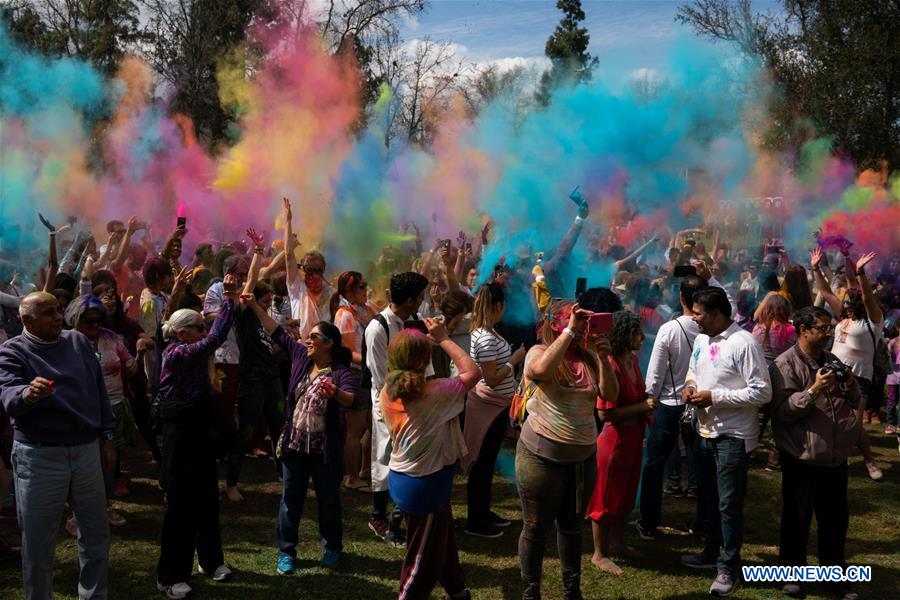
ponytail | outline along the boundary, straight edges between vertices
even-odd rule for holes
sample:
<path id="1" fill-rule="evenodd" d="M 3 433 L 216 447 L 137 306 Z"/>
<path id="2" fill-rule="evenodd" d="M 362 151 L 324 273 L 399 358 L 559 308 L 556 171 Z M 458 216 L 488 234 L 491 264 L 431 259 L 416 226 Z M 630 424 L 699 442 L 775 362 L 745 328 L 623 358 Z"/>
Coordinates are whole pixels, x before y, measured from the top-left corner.
<path id="1" fill-rule="evenodd" d="M 385 378 L 385 385 L 388 396 L 392 399 L 399 399 L 405 402 L 419 399 L 424 391 L 426 384 L 425 372 L 431 359 L 431 343 L 427 337 L 419 331 L 407 329 L 400 332 L 391 342 L 388 349 L 388 372 Z"/>
<path id="2" fill-rule="evenodd" d="M 501 304 L 505 303 L 505 294 L 503 288 L 499 283 L 490 283 L 481 285 L 476 295 L 472 312 L 472 316 L 471 331 L 487 327 L 489 316 L 492 309 L 496 304 Z"/>

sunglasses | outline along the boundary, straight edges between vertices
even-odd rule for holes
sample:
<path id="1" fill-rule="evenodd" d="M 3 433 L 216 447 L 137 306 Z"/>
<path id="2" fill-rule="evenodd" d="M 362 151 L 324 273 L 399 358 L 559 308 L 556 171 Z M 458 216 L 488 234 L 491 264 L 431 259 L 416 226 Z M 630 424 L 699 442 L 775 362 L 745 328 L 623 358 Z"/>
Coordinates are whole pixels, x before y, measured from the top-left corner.
<path id="1" fill-rule="evenodd" d="M 98 317 L 89 317 L 91 318 L 81 319 L 79 323 L 89 326 L 95 326 L 101 324 L 101 319 Z"/>
<path id="2" fill-rule="evenodd" d="M 309 336 L 311 340 L 319 342 L 325 342 L 330 341 L 330 338 L 318 332 L 312 332 Z"/>
<path id="3" fill-rule="evenodd" d="M 818 325 L 814 326 L 811 326 L 810 329 L 814 329 L 824 334 L 832 333 L 835 329 L 834 325 Z"/>
<path id="4" fill-rule="evenodd" d="M 319 267 L 309 267 L 303 266 L 303 270 L 305 274 L 316 275 L 321 275 L 324 273 L 324 269 Z"/>

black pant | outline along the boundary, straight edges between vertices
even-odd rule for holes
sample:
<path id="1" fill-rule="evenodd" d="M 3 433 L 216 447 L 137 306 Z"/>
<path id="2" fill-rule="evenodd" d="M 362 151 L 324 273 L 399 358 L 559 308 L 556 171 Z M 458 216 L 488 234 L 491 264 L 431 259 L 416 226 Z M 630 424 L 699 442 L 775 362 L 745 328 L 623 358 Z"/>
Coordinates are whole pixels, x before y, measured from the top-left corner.
<path id="1" fill-rule="evenodd" d="M 209 429 L 193 427 L 177 423 L 164 423 L 162 430 L 162 464 L 161 483 L 167 499 L 167 507 L 163 522 L 158 570 L 158 581 L 166 585 L 187 582 L 191 576 L 195 548 L 201 568 L 210 573 L 224 563 L 219 521 L 219 506 L 218 479 L 213 445 L 209 442 Z"/>
<path id="2" fill-rule="evenodd" d="M 496 460 L 505 435 L 508 418 L 507 411 L 503 410 L 494 420 L 486 433 L 481 446 L 477 460 L 471 466 L 468 477 L 467 488 L 468 522 L 482 524 L 487 520 L 491 506 L 491 499 L 492 483 Z"/>
<path id="3" fill-rule="evenodd" d="M 274 446 L 280 434 L 284 420 L 284 400 L 280 380 L 274 376 L 266 381 L 240 379 L 237 396 L 238 426 L 237 442 L 230 450 L 227 461 L 226 482 L 228 486 L 237 486 L 244 456 L 251 446 L 257 422 L 260 416 L 264 416 L 274 450 Z M 281 473 L 281 462 L 276 459 L 276 473 Z"/>
<path id="4" fill-rule="evenodd" d="M 849 519 L 848 492 L 848 469 L 846 461 L 837 467 L 809 465 L 782 451 L 781 455 L 782 475 L 782 512 L 780 538 L 779 565 L 802 566 L 807 564 L 806 551 L 812 517 L 815 513 L 817 525 L 818 564 L 824 566 L 843 566 L 845 558 L 845 545 Z"/>
<path id="5" fill-rule="evenodd" d="M 389 531 L 395 534 L 399 534 L 404 517 L 402 512 L 395 504 L 389 516 L 388 511 L 388 505 L 390 498 L 389 491 L 373 492 L 373 504 L 372 517 L 375 518 L 387 519 L 389 523 Z"/>
<path id="6" fill-rule="evenodd" d="M 523 511 L 523 526 L 519 541 L 519 553 L 521 573 L 524 586 L 523 598 L 527 600 L 539 599 L 541 595 L 542 566 L 548 531 L 555 522 L 557 532 L 557 548 L 562 570 L 564 598 L 569 599 L 581 598 L 580 585 L 581 563 L 581 528 L 587 501 L 590 497 L 596 478 L 596 457 L 593 455 L 582 463 L 555 463 L 534 454 L 520 441 L 517 446 L 516 461 L 516 480 Z"/>

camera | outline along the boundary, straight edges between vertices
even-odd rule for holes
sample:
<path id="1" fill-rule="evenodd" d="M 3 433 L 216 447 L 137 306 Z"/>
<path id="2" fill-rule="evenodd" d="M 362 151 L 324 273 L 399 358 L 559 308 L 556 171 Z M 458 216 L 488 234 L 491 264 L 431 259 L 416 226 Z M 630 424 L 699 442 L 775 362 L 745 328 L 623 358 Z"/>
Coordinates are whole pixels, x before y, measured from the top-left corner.
<path id="1" fill-rule="evenodd" d="M 836 359 L 829 362 L 824 365 L 821 370 L 824 373 L 833 372 L 836 380 L 839 384 L 843 384 L 849 381 L 851 372 L 850 368 L 839 360 Z"/>

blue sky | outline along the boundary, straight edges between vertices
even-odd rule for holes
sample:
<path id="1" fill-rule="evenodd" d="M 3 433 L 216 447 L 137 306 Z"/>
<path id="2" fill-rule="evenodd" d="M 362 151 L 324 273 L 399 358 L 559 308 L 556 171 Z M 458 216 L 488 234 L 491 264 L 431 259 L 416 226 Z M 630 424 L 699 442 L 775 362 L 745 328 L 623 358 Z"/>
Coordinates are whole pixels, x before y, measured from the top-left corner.
<path id="1" fill-rule="evenodd" d="M 431 0 L 425 13 L 419 16 L 415 22 L 405 24 L 401 31 L 407 40 L 428 36 L 436 41 L 447 41 L 464 46 L 468 60 L 481 62 L 513 57 L 534 58 L 542 57 L 546 40 L 560 20 L 561 14 L 557 9 L 555 0 Z M 584 24 L 590 32 L 590 52 L 601 60 L 601 70 L 607 72 L 630 72 L 641 68 L 661 70 L 666 66 L 668 50 L 681 38 L 693 36 L 690 30 L 674 21 L 677 8 L 683 2 L 635 0 L 583 0 L 582 5 L 586 15 Z M 753 3 L 757 10 L 773 9 L 775 3 L 769 0 Z"/>

